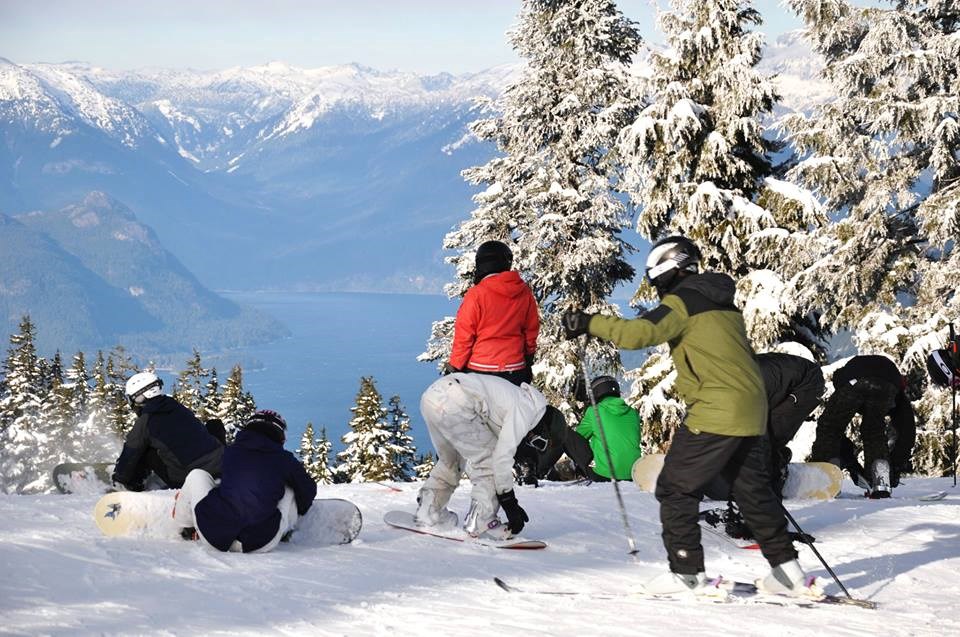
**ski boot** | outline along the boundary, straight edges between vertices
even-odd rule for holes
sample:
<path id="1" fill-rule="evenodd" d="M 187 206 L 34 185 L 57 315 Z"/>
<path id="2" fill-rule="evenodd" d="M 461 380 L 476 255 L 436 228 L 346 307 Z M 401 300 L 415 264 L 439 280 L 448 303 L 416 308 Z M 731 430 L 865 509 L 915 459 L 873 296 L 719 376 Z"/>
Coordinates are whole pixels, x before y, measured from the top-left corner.
<path id="1" fill-rule="evenodd" d="M 653 578 L 642 586 L 642 592 L 652 595 L 675 595 L 684 593 L 705 594 L 716 588 L 703 572 L 692 574 L 685 574 L 669 571 Z"/>
<path id="2" fill-rule="evenodd" d="M 890 466 L 887 460 L 878 459 L 874 461 L 871 468 L 872 480 L 871 488 L 867 495 L 868 498 L 873 499 L 890 498 Z"/>
<path id="3" fill-rule="evenodd" d="M 764 593 L 794 595 L 816 595 L 821 592 L 815 583 L 815 578 L 808 578 L 796 559 L 774 566 L 766 577 L 754 581 L 758 591 Z"/>

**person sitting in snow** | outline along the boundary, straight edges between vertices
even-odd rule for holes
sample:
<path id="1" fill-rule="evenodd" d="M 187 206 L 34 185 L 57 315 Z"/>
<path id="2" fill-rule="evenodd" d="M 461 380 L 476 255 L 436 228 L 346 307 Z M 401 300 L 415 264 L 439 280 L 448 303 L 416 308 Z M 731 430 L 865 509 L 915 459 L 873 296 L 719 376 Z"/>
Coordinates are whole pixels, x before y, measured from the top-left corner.
<path id="1" fill-rule="evenodd" d="M 905 393 L 906 381 L 893 361 L 883 355 L 860 355 L 852 358 L 833 374 L 834 392 L 827 401 L 818 421 L 816 437 L 809 460 L 830 462 L 847 471 L 853 480 L 865 490 L 869 498 L 887 498 L 894 487 L 898 486 L 900 474 L 909 469 L 916 433 L 915 417 L 911 402 Z M 861 417 L 860 430 L 865 462 L 863 466 L 858 465 L 856 445 L 844 434 L 852 419 L 858 412 Z M 885 421 L 888 417 L 890 421 L 889 429 Z"/>
<path id="2" fill-rule="evenodd" d="M 444 373 L 461 372 L 485 373 L 500 376 L 517 385 L 532 382 L 532 367 L 539 331 L 539 316 L 537 303 L 530 289 L 517 272 L 511 270 L 513 256 L 508 246 L 500 241 L 486 241 L 478 247 L 475 258 L 474 285 L 466 293 L 456 315 L 452 347 L 449 362 L 444 365 Z"/>
<path id="3" fill-rule="evenodd" d="M 521 531 L 529 518 L 518 502 L 514 490 L 513 463 L 517 448 L 538 424 L 542 431 L 548 425 L 543 420 L 551 417 L 545 397 L 527 382 L 517 386 L 500 377 L 480 374 L 451 373 L 433 382 L 421 396 L 420 408 L 437 455 L 437 461 L 419 492 L 415 521 L 421 526 L 456 527 L 459 517 L 446 507 L 465 470 L 472 484 L 471 503 L 462 527 L 472 536 L 495 540 L 504 540 Z M 496 515 L 501 507 L 509 520 L 504 525 Z"/>
<path id="4" fill-rule="evenodd" d="M 152 371 L 135 373 L 125 384 L 125 393 L 129 403 L 137 418 L 127 436 L 113 473 L 113 482 L 133 491 L 143 491 L 145 479 L 153 472 L 166 487 L 175 488 L 182 486 L 187 475 L 193 469 L 203 469 L 217 478 L 220 474 L 224 435 L 222 422 L 213 420 L 207 427 L 190 410 L 162 392 L 163 383 Z"/>
<path id="5" fill-rule="evenodd" d="M 666 595 L 709 587 L 704 570 L 704 559 L 698 515 L 700 498 L 716 476 L 725 473 L 733 477 L 732 489 L 772 571 L 755 583 L 764 592 L 801 593 L 807 590 L 806 579 L 787 531 L 786 517 L 771 485 L 769 473 L 770 455 L 766 433 L 767 402 L 762 377 L 747 337 L 742 314 L 734 304 L 735 283 L 727 274 L 698 272 L 702 255 L 696 245 L 686 237 L 672 236 L 656 242 L 648 255 L 646 275 L 662 300 L 658 306 L 633 321 L 574 310 L 562 315 L 562 326 L 568 339 L 588 334 L 633 350 L 668 342 L 677 373 L 676 388 L 688 406 L 683 424 L 674 431 L 654 493 L 660 505 L 663 538 L 671 570 L 647 583 L 646 590 Z"/>
<path id="6" fill-rule="evenodd" d="M 251 552 L 264 552 L 272 550 L 310 508 L 317 492 L 316 484 L 296 457 L 283 448 L 287 426 L 280 414 L 269 410 L 259 410 L 247 421 L 224 453 L 222 478 L 219 482 L 209 473 L 201 469 L 191 471 L 176 498 L 174 517 L 188 539 L 195 531 L 199 538 L 220 551 Z"/>

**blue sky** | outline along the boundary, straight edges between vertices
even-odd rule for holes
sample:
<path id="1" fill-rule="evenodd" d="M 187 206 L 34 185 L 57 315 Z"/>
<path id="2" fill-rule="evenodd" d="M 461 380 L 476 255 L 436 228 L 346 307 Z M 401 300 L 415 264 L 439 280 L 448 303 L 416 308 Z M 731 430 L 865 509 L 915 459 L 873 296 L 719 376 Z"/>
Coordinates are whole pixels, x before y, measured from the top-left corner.
<path id="1" fill-rule="evenodd" d="M 520 6 L 519 0 L 257 0 L 150 0 L 0 0 L 0 56 L 18 63 L 84 61 L 112 69 L 155 67 L 214 69 L 282 61 L 296 66 L 313 67 L 354 62 L 380 69 L 395 69 L 423 73 L 476 71 L 518 60 L 503 34 L 514 22 Z M 754 4 L 765 16 L 764 32 L 772 39 L 782 32 L 799 26 L 799 21 L 775 0 L 762 0 Z M 617 5 L 630 18 L 636 21 L 645 38 L 656 40 L 652 0 L 621 0 Z"/>

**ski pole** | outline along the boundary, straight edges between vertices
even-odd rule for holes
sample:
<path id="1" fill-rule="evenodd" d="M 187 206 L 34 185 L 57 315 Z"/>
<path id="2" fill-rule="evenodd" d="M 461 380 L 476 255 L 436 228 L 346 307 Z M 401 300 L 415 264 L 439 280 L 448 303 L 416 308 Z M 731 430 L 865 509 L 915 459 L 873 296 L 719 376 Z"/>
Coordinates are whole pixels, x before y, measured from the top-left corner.
<path id="1" fill-rule="evenodd" d="M 955 378 L 952 384 L 952 423 L 951 427 L 952 433 L 952 463 L 953 485 L 955 489 L 957 485 L 957 383 Z M 952 362 L 955 367 L 960 360 L 960 353 L 958 353 L 958 342 L 953 323 L 952 322 L 949 326 L 950 341 L 948 346 L 952 354 Z"/>
<path id="2" fill-rule="evenodd" d="M 805 542 L 806 545 L 809 546 L 846 596 L 846 597 L 851 598 L 850 594 L 833 570 L 819 552 L 812 542 Z M 795 519 L 786 508 L 781 501 L 780 505 L 787 518 L 796 529 L 802 536 L 809 537 L 801 528 L 798 524 Z"/>
<path id="3" fill-rule="evenodd" d="M 585 334 L 580 350 L 581 368 L 587 394 L 591 403 L 597 428 L 607 461 L 619 508 L 629 548 L 629 553 L 635 560 L 638 550 L 630 526 L 624 503 L 619 487 L 612 458 L 594 394 L 592 388 L 586 365 L 586 344 L 589 336 Z"/>

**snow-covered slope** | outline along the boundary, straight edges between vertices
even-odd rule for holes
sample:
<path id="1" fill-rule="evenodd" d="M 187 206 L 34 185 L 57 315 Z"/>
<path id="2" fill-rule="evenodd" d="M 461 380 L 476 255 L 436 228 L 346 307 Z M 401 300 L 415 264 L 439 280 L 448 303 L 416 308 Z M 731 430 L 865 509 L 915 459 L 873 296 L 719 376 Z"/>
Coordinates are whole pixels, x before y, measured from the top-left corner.
<path id="1" fill-rule="evenodd" d="M 168 635 L 478 635 L 824 635 L 960 635 L 960 620 L 956 615 L 956 573 L 960 566 L 957 513 L 960 499 L 948 479 L 911 479 L 888 501 L 863 500 L 848 481 L 840 500 L 789 504 L 800 524 L 818 539 L 818 548 L 853 595 L 877 601 L 879 610 L 826 605 L 810 609 L 782 606 L 643 600 L 625 594 L 665 568 L 656 501 L 627 482 L 621 485 L 639 555 L 631 559 L 611 484 L 546 484 L 541 488 L 520 487 L 517 496 L 532 518 L 524 536 L 546 540 L 550 547 L 542 551 L 502 551 L 426 537 L 386 527 L 381 520 L 386 510 L 413 508 L 418 484 L 397 484 L 402 493 L 374 484 L 321 487 L 319 497 L 344 497 L 359 504 L 365 525 L 354 545 L 313 549 L 289 543 L 266 555 L 221 554 L 195 543 L 145 538 L 113 539 L 100 536 L 90 517 L 96 496 L 0 496 L 0 633 L 15 635 L 161 634 Z M 709 572 L 743 580 L 767 572 L 760 552 L 740 550 L 710 535 L 703 537 Z M 494 575 L 527 589 L 582 590 L 596 594 L 573 597 L 504 593 L 492 583 Z M 833 593 L 841 593 L 811 552 L 801 546 L 801 563 Z M 945 501 L 921 504 L 915 496 L 939 489 L 951 489 Z M 463 483 L 451 505 L 461 512 L 467 507 L 469 484 Z"/>

